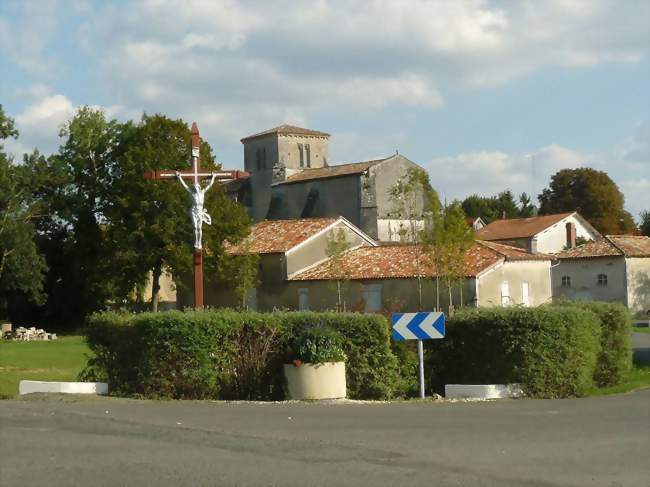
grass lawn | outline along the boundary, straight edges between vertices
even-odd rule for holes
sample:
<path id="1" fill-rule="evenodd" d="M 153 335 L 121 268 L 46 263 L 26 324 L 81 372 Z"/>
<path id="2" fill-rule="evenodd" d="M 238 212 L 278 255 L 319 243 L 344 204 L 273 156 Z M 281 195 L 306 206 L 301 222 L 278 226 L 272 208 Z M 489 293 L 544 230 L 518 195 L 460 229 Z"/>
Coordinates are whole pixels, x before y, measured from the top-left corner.
<path id="1" fill-rule="evenodd" d="M 634 327 L 633 329 L 633 333 L 643 333 L 650 334 L 650 327 Z"/>
<path id="2" fill-rule="evenodd" d="M 632 368 L 628 374 L 627 378 L 619 385 L 601 388 L 597 388 L 595 387 L 588 390 L 585 395 L 588 396 L 594 396 L 614 394 L 627 392 L 641 388 L 650 387 L 650 364 L 635 360 Z"/>
<path id="3" fill-rule="evenodd" d="M 91 353 L 81 336 L 61 337 L 55 341 L 35 341 L 31 342 L 0 341 L 0 398 L 14 397 L 18 395 L 18 387 L 20 380 L 69 381 L 75 381 L 86 363 L 86 355 Z"/>

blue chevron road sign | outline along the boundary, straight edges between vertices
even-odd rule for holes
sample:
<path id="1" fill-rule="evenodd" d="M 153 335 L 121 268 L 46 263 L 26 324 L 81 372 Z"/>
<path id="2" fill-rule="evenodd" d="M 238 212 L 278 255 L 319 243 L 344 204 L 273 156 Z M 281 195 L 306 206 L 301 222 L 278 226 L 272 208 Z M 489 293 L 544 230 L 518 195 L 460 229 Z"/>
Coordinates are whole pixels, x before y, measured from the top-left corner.
<path id="1" fill-rule="evenodd" d="M 445 334 L 445 317 L 443 312 L 418 312 L 416 313 L 394 313 L 392 316 L 392 337 L 396 340 L 416 340 L 439 339 L 444 338 Z"/>

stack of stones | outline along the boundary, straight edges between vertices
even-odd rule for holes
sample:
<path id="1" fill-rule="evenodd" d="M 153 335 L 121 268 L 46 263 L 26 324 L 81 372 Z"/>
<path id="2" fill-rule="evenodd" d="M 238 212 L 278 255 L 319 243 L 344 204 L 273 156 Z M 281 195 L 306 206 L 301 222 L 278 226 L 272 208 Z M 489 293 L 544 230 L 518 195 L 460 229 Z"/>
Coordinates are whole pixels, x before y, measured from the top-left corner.
<path id="1" fill-rule="evenodd" d="M 6 323 L 2 325 L 2 338 L 7 339 L 12 339 L 26 341 L 37 341 L 56 340 L 57 336 L 53 333 L 49 333 L 42 329 L 38 329 L 34 327 L 26 328 L 21 326 L 12 331 L 12 325 Z"/>

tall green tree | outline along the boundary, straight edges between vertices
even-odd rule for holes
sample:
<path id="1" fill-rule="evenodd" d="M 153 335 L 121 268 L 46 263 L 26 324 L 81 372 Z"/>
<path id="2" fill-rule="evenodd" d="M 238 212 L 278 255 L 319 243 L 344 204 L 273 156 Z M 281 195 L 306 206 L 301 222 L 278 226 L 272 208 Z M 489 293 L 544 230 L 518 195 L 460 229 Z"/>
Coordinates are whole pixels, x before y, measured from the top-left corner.
<path id="1" fill-rule="evenodd" d="M 564 169 L 553 175 L 548 188 L 544 189 L 538 198 L 540 203 L 539 215 L 577 211 L 591 223 L 601 234 L 622 234 L 631 232 L 635 230 L 635 225 L 632 217 L 624 208 L 624 196 L 616 184 L 605 172 L 588 168 Z"/>
<path id="2" fill-rule="evenodd" d="M 424 237 L 426 229 L 434 224 L 434 220 L 440 211 L 441 205 L 437 192 L 431 186 L 428 174 L 420 168 L 409 168 L 404 176 L 398 179 L 388 192 L 392 205 L 391 216 L 401 220 L 406 223 L 400 230 L 400 241 L 411 243 L 414 247 L 415 252 L 418 294 L 418 309 L 422 309 L 422 264 Z"/>
<path id="3" fill-rule="evenodd" d="M 329 259 L 328 264 L 329 273 L 333 276 L 336 282 L 337 294 L 337 311 L 341 312 L 345 310 L 342 296 L 342 288 L 345 281 L 347 281 L 347 273 L 343 263 L 343 259 L 345 252 L 350 249 L 351 245 L 347 238 L 346 232 L 342 227 L 334 230 L 327 240 L 326 253 Z"/>
<path id="4" fill-rule="evenodd" d="M 461 298 L 460 304 L 462 307 L 462 288 L 465 275 L 467 254 L 473 243 L 473 233 L 466 223 L 466 215 L 463 210 L 461 203 L 455 202 L 440 209 L 434 216 L 433 223 L 425 232 L 424 239 L 432 261 L 436 269 L 436 307 L 440 311 L 440 279 L 444 280 L 448 292 L 449 304 L 449 313 L 453 312 L 453 287 L 459 286 Z"/>
<path id="5" fill-rule="evenodd" d="M 511 191 L 507 190 L 495 196 L 487 197 L 474 194 L 464 199 L 461 205 L 466 216 L 475 218 L 480 217 L 487 223 L 503 218 L 517 218 L 522 216 L 519 208 Z"/>
<path id="6" fill-rule="evenodd" d="M 39 247 L 46 257 L 49 268 L 46 284 L 48 299 L 39 318 L 45 322 L 71 327 L 80 325 L 88 313 L 101 309 L 108 303 L 116 301 L 115 276 L 121 271 L 113 260 L 106 239 L 108 224 L 106 214 L 112 187 L 116 176 L 116 161 L 124 150 L 122 134 L 126 127 L 114 120 L 108 120 L 101 110 L 83 107 L 60 130 L 62 143 L 57 152 L 46 160 L 42 158 L 26 159 L 24 166 L 34 179 L 45 181 L 38 188 L 36 196 L 42 209 L 42 215 L 37 224 Z"/>
<path id="7" fill-rule="evenodd" d="M 41 305 L 45 298 L 43 286 L 46 268 L 45 260 L 38 251 L 35 241 L 35 230 L 33 222 L 38 216 L 38 206 L 33 197 L 33 183 L 28 172 L 21 166 L 13 164 L 12 158 L 5 152 L 3 141 L 9 137 L 18 138 L 18 133 L 12 119 L 6 116 L 0 104 L 0 317 L 8 315 L 11 298 L 17 294 L 34 303 Z M 39 157 L 38 152 L 32 157 Z"/>
<path id="8" fill-rule="evenodd" d="M 646 236 L 650 236 L 650 210 L 645 210 L 647 211 L 643 211 L 640 215 L 641 219 L 641 223 L 639 227 L 640 230 L 642 234 Z"/>
<path id="9" fill-rule="evenodd" d="M 144 178 L 145 171 L 163 169 L 188 169 L 190 161 L 190 129 L 183 120 L 173 120 L 163 115 L 157 114 L 152 116 L 144 115 L 140 123 L 124 132 L 127 149 L 118 161 L 116 174 L 111 191 L 107 220 L 109 224 L 108 239 L 122 270 L 118 280 L 121 297 L 127 297 L 130 290 L 146 279 L 152 279 L 151 305 L 154 311 L 158 309 L 161 276 L 165 269 L 172 272 L 176 284 L 182 288 L 191 278 L 194 234 L 190 216 L 190 196 L 177 180 L 151 181 Z M 212 217 L 212 226 L 204 226 L 203 236 L 207 254 L 205 260 L 206 275 L 217 281 L 226 281 L 237 289 L 241 288 L 242 259 L 227 256 L 222 245 L 225 240 L 236 243 L 245 237 L 249 231 L 250 221 L 243 207 L 229 199 L 220 185 L 216 184 L 206 195 L 205 208 Z M 200 151 L 202 168 L 217 170 L 212 150 L 207 142 L 202 141 Z M 246 267 L 257 271 L 257 263 L 245 261 Z"/>
<path id="10" fill-rule="evenodd" d="M 518 216 L 521 218 L 526 218 L 535 216 L 537 212 L 537 209 L 533 203 L 531 197 L 527 193 L 523 192 L 519 197 L 519 209 Z"/>

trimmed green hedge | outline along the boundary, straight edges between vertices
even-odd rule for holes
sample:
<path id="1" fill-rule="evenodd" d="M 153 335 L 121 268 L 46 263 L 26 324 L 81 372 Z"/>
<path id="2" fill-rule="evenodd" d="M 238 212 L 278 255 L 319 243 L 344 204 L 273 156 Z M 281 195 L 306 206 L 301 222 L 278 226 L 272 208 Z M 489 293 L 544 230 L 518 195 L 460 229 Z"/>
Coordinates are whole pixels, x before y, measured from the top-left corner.
<path id="1" fill-rule="evenodd" d="M 381 399 L 392 397 L 399 392 L 398 363 L 390 348 L 389 325 L 383 316 L 346 313 L 281 312 L 273 313 L 238 312 L 229 310 L 199 311 L 131 314 L 108 312 L 91 315 L 87 329 L 87 341 L 94 355 L 83 374 L 84 379 L 107 380 L 114 394 L 178 398 L 261 399 L 282 399 L 284 395 L 282 364 L 291 361 L 296 339 L 307 329 L 315 326 L 335 330 L 341 337 L 346 360 L 348 395 L 352 398 Z"/>
<path id="2" fill-rule="evenodd" d="M 597 316 L 592 312 L 576 307 L 543 306 L 538 308 L 525 308 L 521 307 L 482 309 L 468 309 L 457 312 L 448 322 L 445 339 L 428 341 L 427 346 L 427 372 L 433 390 L 441 390 L 445 384 L 454 383 L 467 384 L 520 383 L 527 394 L 536 397 L 562 397 L 579 396 L 592 385 L 600 348 L 601 327 Z"/>
<path id="3" fill-rule="evenodd" d="M 621 304 L 601 302 L 563 302 L 562 306 L 570 305 L 591 311 L 599 317 L 601 328 L 601 348 L 598 358 L 598 363 L 594 375 L 595 386 L 602 387 L 617 385 L 624 380 L 632 365 L 631 333 L 632 327 L 632 316 L 628 309 Z"/>

